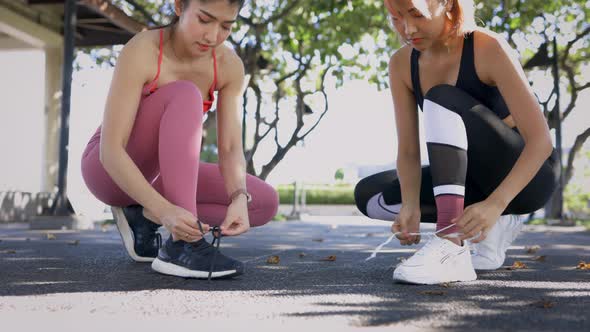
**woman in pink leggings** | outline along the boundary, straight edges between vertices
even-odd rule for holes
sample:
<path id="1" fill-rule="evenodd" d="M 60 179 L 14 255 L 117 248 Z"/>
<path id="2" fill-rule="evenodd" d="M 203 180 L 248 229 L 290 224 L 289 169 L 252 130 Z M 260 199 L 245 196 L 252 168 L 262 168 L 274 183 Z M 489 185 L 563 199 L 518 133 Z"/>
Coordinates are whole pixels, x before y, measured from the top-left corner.
<path id="1" fill-rule="evenodd" d="M 135 261 L 152 261 L 152 268 L 161 273 L 183 277 L 206 278 L 232 277 L 243 273 L 243 263 L 218 253 L 218 249 L 204 240 L 203 235 L 211 230 L 218 241 L 221 236 L 234 236 L 244 233 L 252 226 L 263 226 L 276 214 L 279 197 L 273 188 L 261 180 L 246 174 L 240 123 L 241 100 L 245 86 L 244 67 L 239 57 L 223 43 L 228 37 L 244 0 L 175 0 L 176 19 L 163 29 L 140 32 L 123 49 L 118 59 L 106 104 L 103 122 L 89 142 L 82 159 L 82 173 L 89 190 L 101 201 L 111 206 L 127 251 Z M 218 91 L 217 109 L 219 165 L 199 162 L 203 117 L 215 101 L 213 91 Z M 162 224 L 172 235 L 162 245 L 157 230 Z"/>

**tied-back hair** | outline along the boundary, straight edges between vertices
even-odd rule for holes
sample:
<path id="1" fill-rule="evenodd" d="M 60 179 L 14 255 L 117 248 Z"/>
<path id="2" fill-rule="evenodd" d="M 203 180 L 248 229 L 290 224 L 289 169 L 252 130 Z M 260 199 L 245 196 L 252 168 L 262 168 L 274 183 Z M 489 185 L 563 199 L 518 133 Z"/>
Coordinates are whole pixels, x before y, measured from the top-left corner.
<path id="1" fill-rule="evenodd" d="M 466 34 L 475 30 L 477 26 L 475 20 L 475 8 L 473 0 L 427 0 L 428 1 L 438 1 L 441 3 L 449 5 L 449 1 L 451 6 L 450 15 L 451 25 L 451 29 L 448 36 L 450 38 L 454 36 L 461 36 Z M 390 2 L 392 0 L 384 0 L 385 6 L 389 13 L 393 14 L 393 9 Z M 391 27 L 395 31 L 393 24 L 391 14 L 389 17 Z"/>

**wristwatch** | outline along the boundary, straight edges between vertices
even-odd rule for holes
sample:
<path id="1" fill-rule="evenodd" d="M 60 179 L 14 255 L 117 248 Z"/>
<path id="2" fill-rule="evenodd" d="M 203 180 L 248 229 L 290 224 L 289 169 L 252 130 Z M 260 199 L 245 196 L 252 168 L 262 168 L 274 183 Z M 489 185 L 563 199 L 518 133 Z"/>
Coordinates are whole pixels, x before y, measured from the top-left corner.
<path id="1" fill-rule="evenodd" d="M 241 189 L 238 189 L 231 194 L 229 201 L 229 203 L 232 203 L 234 199 L 238 197 L 240 195 L 245 195 L 247 200 L 247 203 L 250 203 L 252 199 L 252 197 L 245 189 L 239 188 Z"/>

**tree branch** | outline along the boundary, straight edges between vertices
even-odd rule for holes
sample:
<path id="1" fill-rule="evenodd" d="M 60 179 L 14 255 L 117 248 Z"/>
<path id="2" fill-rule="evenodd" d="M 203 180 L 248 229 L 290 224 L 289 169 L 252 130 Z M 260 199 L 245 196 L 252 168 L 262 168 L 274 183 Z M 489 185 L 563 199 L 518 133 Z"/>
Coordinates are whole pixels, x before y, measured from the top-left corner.
<path id="1" fill-rule="evenodd" d="M 579 34 L 577 34 L 575 38 L 569 42 L 567 44 L 564 53 L 566 55 L 561 57 L 561 65 L 564 66 L 567 59 L 569 57 L 570 51 L 574 44 L 585 36 L 590 33 L 590 27 L 588 27 Z"/>
<path id="2" fill-rule="evenodd" d="M 327 95 L 325 91 L 325 78 L 329 70 L 332 66 L 331 62 L 330 64 L 329 62 L 328 66 L 322 74 L 321 82 L 320 87 L 320 93 L 323 95 L 325 103 L 324 110 L 319 117 L 313 126 L 304 134 L 299 139 L 303 139 L 317 127 L 320 122 L 327 112 L 329 108 Z"/>
<path id="3" fill-rule="evenodd" d="M 278 20 L 284 17 L 292 11 L 295 7 L 299 5 L 299 0 L 296 0 L 292 2 L 292 4 L 283 9 L 283 10 L 275 15 L 272 16 L 263 23 L 261 24 L 265 26 Z"/>
<path id="4" fill-rule="evenodd" d="M 583 133 L 577 136 L 574 144 L 569 152 L 567 164 L 564 176 L 564 187 L 570 181 L 573 175 L 574 167 L 573 165 L 576 155 L 581 149 L 585 142 L 590 136 L 590 128 L 587 128 Z"/>
<path id="5" fill-rule="evenodd" d="M 124 0 L 128 3 L 134 7 L 134 9 L 140 12 L 148 22 L 153 24 L 154 25 L 158 25 L 159 23 L 154 20 L 151 14 L 147 12 L 147 11 L 144 7 L 140 5 L 134 0 Z"/>

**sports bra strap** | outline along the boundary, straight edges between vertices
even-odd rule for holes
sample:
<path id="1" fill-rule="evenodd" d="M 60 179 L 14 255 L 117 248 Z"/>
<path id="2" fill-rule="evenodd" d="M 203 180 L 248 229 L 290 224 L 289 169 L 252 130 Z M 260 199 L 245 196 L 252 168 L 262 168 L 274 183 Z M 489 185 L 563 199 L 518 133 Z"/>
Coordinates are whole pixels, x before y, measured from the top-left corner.
<path id="1" fill-rule="evenodd" d="M 163 56 L 163 29 L 160 29 L 159 48 L 158 65 L 157 69 L 157 73 L 154 79 L 151 84 L 150 93 L 154 92 L 157 86 L 157 81 L 159 77 L 160 73 L 162 60 Z"/>

